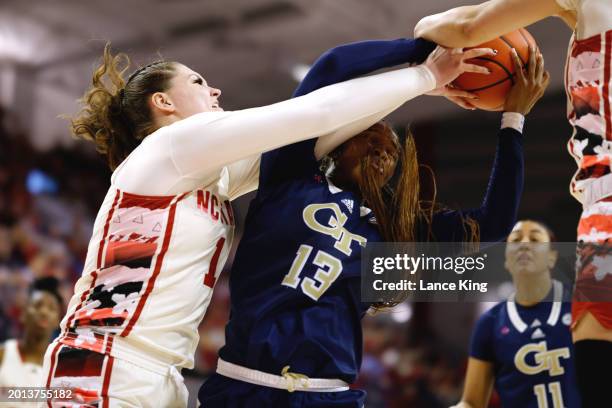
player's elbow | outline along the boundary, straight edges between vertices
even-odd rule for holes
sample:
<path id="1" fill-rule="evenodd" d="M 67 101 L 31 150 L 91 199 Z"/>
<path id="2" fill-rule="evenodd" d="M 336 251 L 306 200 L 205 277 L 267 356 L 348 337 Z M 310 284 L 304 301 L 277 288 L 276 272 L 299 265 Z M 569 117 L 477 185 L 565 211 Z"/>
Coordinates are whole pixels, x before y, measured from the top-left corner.
<path id="1" fill-rule="evenodd" d="M 479 44 L 478 39 L 477 24 L 475 24 L 474 19 L 468 16 L 452 19 L 445 19 L 436 23 L 436 20 L 430 16 L 420 20 L 415 27 L 414 32 L 414 37 L 417 38 L 421 37 L 439 44 L 445 47 L 458 48 L 473 46 Z"/>
<path id="2" fill-rule="evenodd" d="M 414 38 L 426 38 L 427 34 L 427 28 L 426 30 L 427 25 L 427 21 L 428 17 L 425 17 L 420 20 L 415 26 L 414 31 Z"/>
<path id="3" fill-rule="evenodd" d="M 443 43 L 440 40 L 440 30 L 438 30 L 438 22 L 436 16 L 428 16 L 423 18 L 415 25 L 414 32 L 414 38 L 423 38 L 441 44 Z"/>

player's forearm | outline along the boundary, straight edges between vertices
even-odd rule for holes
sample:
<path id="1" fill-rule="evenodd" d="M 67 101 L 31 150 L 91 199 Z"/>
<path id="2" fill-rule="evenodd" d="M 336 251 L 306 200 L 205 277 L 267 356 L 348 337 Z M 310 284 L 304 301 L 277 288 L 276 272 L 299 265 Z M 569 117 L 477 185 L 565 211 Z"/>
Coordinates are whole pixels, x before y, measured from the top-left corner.
<path id="1" fill-rule="evenodd" d="M 396 109 L 408 100 L 436 88 L 435 79 L 429 70 L 422 65 L 384 73 L 328 86 L 304 96 L 264 107 L 231 112 L 214 121 L 199 121 L 198 117 L 186 119 L 173 125 L 172 146 L 173 160 L 181 175 L 191 177 L 201 177 L 226 165 L 252 155 L 304 140 L 332 134 L 380 113 Z"/>
<path id="2" fill-rule="evenodd" d="M 423 39 L 398 39 L 396 40 L 382 40 L 364 41 L 342 45 L 328 50 L 315 62 L 302 82 L 296 90 L 294 96 L 304 95 L 322 87 L 364 75 L 383 68 L 387 68 L 406 63 L 422 63 L 435 47 L 435 44 Z M 315 155 L 318 160 L 353 136 L 368 128 L 371 124 L 383 118 L 394 109 L 389 109 L 365 118 L 361 121 L 332 133 L 318 139 L 315 149 Z"/>
<path id="3" fill-rule="evenodd" d="M 556 15 L 564 10 L 553 0 L 490 0 L 477 5 L 460 7 L 438 14 L 426 17 L 419 22 L 415 28 L 415 37 L 422 37 L 447 47 L 470 47 L 475 46 L 520 28 L 525 27 L 549 16 Z"/>
<path id="4" fill-rule="evenodd" d="M 387 109 L 389 110 L 379 112 L 355 122 L 349 126 L 345 126 L 337 131 L 319 138 L 316 143 L 314 151 L 316 160 L 320 160 L 339 146 L 351 138 L 366 130 L 375 123 L 383 119 L 396 109 Z"/>
<path id="5" fill-rule="evenodd" d="M 496 153 L 486 192 L 481 206 L 473 209 L 454 211 L 443 211 L 434 215 L 432 222 L 432 231 L 435 238 L 440 242 L 453 242 L 465 240 L 465 219 L 472 219 L 479 224 L 481 242 L 498 242 L 507 236 L 515 222 L 523 189 L 524 175 L 524 165 L 522 145 L 522 135 L 517 129 L 505 128 L 500 130 Z"/>
<path id="6" fill-rule="evenodd" d="M 357 42 L 343 45 L 328 50 L 318 58 L 294 93 L 294 97 L 304 95 L 325 86 L 355 78 L 383 68 L 387 68 L 406 63 L 422 63 L 435 48 L 435 44 L 423 39 L 399 39 L 395 40 L 378 40 Z"/>
<path id="7" fill-rule="evenodd" d="M 481 237 L 481 242 L 496 242 L 506 237 L 511 230 L 516 221 L 524 184 L 524 161 L 522 141 L 522 115 L 506 113 L 499 133 L 497 150 L 486 193 L 481 206 L 474 216 L 480 225 Z"/>
<path id="8" fill-rule="evenodd" d="M 475 39 L 471 38 L 472 34 L 470 31 L 471 25 L 477 15 L 479 7 L 477 4 L 473 6 L 464 6 L 452 9 L 445 12 L 425 17 L 419 21 L 415 27 L 414 36 L 423 38 L 446 47 L 456 48 L 472 46 L 479 44 Z"/>
<path id="9" fill-rule="evenodd" d="M 468 366 L 466 374 L 463 396 L 461 402 L 453 408 L 486 408 L 489 402 L 494 380 L 493 374 L 492 363 L 470 357 L 468 361 Z"/>
<path id="10" fill-rule="evenodd" d="M 473 389 L 464 391 L 464 395 L 461 402 L 460 402 L 455 406 L 450 408 L 488 408 L 493 386 L 493 380 L 488 376 L 485 378 L 480 378 L 476 380 L 484 383 L 470 387 Z"/>

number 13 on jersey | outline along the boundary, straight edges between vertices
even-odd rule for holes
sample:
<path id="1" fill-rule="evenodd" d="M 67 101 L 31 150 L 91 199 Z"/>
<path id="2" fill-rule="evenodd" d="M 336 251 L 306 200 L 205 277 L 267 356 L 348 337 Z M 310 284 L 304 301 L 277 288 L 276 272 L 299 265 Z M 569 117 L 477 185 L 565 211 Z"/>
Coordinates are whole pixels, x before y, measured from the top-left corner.
<path id="1" fill-rule="evenodd" d="M 301 277 L 299 276 L 311 257 L 313 250 L 312 246 L 303 244 L 299 248 L 296 255 L 289 272 L 283 279 L 282 284 L 283 285 L 296 289 L 300 286 L 302 292 L 311 298 L 316 301 L 328 290 L 333 283 L 340 275 L 342 271 L 342 264 L 340 260 L 324 251 L 318 250 L 311 263 L 318 267 L 313 279 L 309 277 Z"/>

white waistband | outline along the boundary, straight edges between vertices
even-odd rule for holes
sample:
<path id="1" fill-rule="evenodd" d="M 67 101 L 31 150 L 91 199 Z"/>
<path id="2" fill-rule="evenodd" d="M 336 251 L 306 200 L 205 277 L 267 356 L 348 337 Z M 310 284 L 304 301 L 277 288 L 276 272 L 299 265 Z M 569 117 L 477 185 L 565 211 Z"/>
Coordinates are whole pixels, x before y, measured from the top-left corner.
<path id="1" fill-rule="evenodd" d="M 283 375 L 275 375 L 233 364 L 225 361 L 219 358 L 217 365 L 217 373 L 230 378 L 258 385 L 287 390 L 290 392 L 297 391 L 320 392 L 339 392 L 349 390 L 349 384 L 341 380 L 335 379 L 319 379 L 309 378 L 304 375 L 288 372 L 288 366 L 283 369 Z"/>
<path id="2" fill-rule="evenodd" d="M 110 353 L 113 357 L 130 362 L 132 364 L 164 376 L 175 376 L 178 371 L 180 376 L 180 368 L 178 369 L 173 365 L 166 361 L 164 361 L 158 356 L 154 358 L 142 352 L 132 345 L 117 336 L 114 340 L 113 347 Z"/>
<path id="3" fill-rule="evenodd" d="M 168 359 L 161 355 L 155 355 L 154 359 L 152 355 L 143 351 L 138 347 L 131 344 L 123 338 L 117 336 L 113 338 L 112 348 L 106 354 L 110 354 L 111 356 L 156 373 L 165 376 L 169 375 L 174 377 L 181 376 L 181 367 L 175 365 Z M 64 344 L 61 337 L 54 341 L 59 341 Z M 86 346 L 82 348 L 88 349 Z"/>
<path id="4" fill-rule="evenodd" d="M 588 184 L 585 186 L 583 194 L 583 208 L 586 209 L 597 202 L 612 195 L 612 174 L 608 174 L 598 178 L 590 179 Z"/>

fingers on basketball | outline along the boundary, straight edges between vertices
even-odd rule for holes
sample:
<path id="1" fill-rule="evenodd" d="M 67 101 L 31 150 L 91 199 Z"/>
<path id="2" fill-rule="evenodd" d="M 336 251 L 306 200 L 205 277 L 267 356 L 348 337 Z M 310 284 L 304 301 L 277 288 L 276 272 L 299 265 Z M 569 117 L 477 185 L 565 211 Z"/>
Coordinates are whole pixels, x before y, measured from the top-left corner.
<path id="1" fill-rule="evenodd" d="M 516 48 L 517 55 L 524 69 L 529 69 L 530 52 L 528 48 L 533 47 L 537 56 L 539 52 L 536 42 L 526 29 L 522 28 L 473 48 L 490 48 L 497 51 L 497 55 L 482 55 L 468 61 L 467 63 L 479 65 L 488 68 L 491 74 L 483 75 L 479 73 L 467 72 L 458 77 L 452 84 L 458 88 L 478 95 L 479 99 L 472 101 L 473 106 L 486 110 L 498 110 L 503 107 L 506 97 L 516 80 L 516 70 L 511 49 Z"/>

